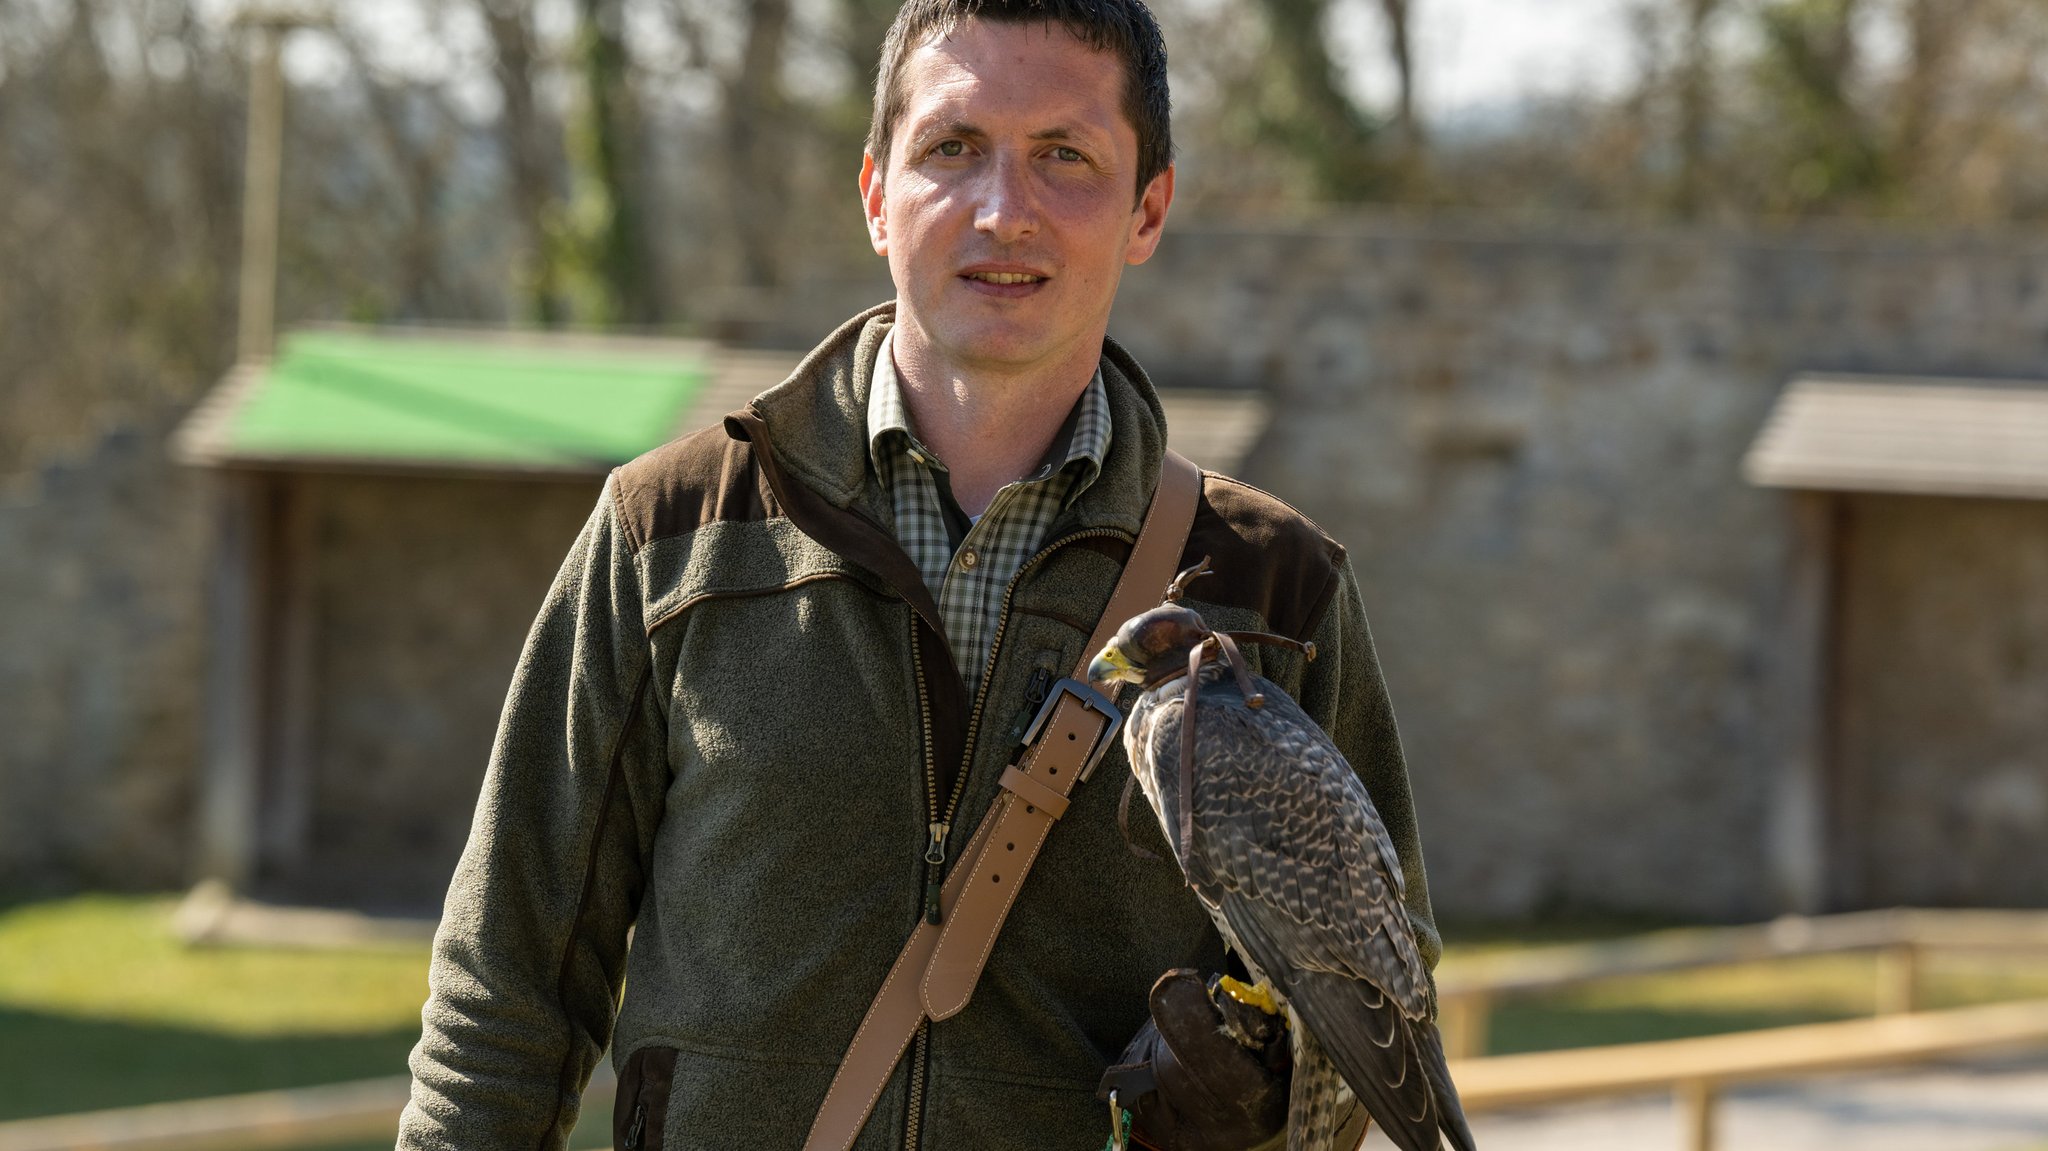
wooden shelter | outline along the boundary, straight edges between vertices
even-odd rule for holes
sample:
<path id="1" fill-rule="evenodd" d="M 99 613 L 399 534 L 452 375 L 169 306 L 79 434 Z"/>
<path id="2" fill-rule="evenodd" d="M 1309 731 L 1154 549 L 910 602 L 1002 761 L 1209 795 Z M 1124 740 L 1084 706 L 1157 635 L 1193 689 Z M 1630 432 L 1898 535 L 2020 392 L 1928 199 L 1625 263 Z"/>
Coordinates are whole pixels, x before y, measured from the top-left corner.
<path id="1" fill-rule="evenodd" d="M 1770 804 L 1775 869 L 1790 904 L 1807 910 L 1892 904 L 2048 906 L 2048 873 L 2039 866 L 2041 844 L 2048 841 L 2048 383 L 1806 375 L 1788 385 L 1744 463 L 1750 482 L 1789 491 L 1797 524 L 1784 638 L 1791 647 L 1785 705 L 1791 756 Z"/>
<path id="2" fill-rule="evenodd" d="M 277 359 L 238 366 L 179 431 L 180 457 L 216 472 L 218 505 L 205 763 L 199 807 L 202 875 L 295 898 L 420 907 L 437 897 L 466 833 L 504 686 L 533 613 L 610 469 L 688 429 L 710 423 L 783 377 L 794 356 L 733 352 L 695 341 L 429 330 L 322 329 L 288 336 Z"/>

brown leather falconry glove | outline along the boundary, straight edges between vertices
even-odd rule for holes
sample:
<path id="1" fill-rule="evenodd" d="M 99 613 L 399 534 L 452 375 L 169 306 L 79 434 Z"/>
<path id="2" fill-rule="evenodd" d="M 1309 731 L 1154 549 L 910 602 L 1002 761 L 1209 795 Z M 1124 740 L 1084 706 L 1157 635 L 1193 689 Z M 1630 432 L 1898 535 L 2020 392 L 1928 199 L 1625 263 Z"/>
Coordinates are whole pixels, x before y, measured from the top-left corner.
<path id="1" fill-rule="evenodd" d="M 1195 970 L 1179 969 L 1162 974 L 1148 995 L 1151 1017 L 1100 1081 L 1098 1097 L 1108 1102 L 1114 1090 L 1118 1107 L 1131 1113 L 1131 1145 L 1160 1151 L 1252 1151 L 1285 1136 L 1291 1059 L 1285 1019 L 1232 997 L 1219 987 L 1221 976 L 1204 981 Z"/>

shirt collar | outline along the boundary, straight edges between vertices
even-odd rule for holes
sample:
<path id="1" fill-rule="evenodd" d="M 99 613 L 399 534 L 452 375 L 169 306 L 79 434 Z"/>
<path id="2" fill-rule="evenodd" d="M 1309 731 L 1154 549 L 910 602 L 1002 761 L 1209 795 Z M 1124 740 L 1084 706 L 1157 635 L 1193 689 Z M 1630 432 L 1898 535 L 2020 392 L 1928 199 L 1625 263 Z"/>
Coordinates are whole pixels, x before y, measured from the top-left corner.
<path id="1" fill-rule="evenodd" d="M 1069 466 L 1079 465 L 1074 483 L 1067 496 L 1068 502 L 1088 488 L 1099 474 L 1111 443 L 1112 417 L 1104 375 L 1099 366 L 1039 464 L 1022 482 L 1038 482 Z M 945 470 L 944 464 L 920 442 L 912 429 L 893 359 L 893 330 L 883 340 L 876 357 L 866 414 L 870 462 L 876 475 L 889 475 L 884 460 L 897 452 L 908 452 L 914 460 L 936 470 Z"/>
<path id="2" fill-rule="evenodd" d="M 866 414 L 870 461 L 877 475 L 887 475 L 886 459 L 904 448 L 897 443 L 897 432 L 920 463 L 935 463 L 936 459 L 917 440 L 910 428 L 908 414 L 893 361 L 893 332 L 884 336 L 875 361 Z"/>

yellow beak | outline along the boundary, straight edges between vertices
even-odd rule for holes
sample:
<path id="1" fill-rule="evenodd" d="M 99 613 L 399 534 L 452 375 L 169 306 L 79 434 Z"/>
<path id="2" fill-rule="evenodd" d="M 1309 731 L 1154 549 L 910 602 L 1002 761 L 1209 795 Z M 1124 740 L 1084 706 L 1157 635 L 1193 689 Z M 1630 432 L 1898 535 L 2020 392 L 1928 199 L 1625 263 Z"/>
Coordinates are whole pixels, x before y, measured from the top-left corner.
<path id="1" fill-rule="evenodd" d="M 1111 641 L 1092 661 L 1088 670 L 1088 679 L 1097 685 L 1118 682 L 1142 682 L 1144 677 L 1141 669 L 1131 664 L 1117 643 Z"/>

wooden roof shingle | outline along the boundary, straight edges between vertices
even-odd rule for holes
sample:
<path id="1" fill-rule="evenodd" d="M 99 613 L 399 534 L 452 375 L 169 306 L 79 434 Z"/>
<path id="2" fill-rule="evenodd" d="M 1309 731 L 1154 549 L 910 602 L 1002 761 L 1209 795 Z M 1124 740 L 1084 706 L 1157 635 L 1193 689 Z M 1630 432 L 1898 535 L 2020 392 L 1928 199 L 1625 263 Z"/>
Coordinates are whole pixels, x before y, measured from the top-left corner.
<path id="1" fill-rule="evenodd" d="M 1758 486 L 1814 490 L 2037 499 L 2048 498 L 2048 385 L 1893 377 L 1813 375 L 1795 378 L 1784 390 L 1743 463 L 1744 476 Z"/>

